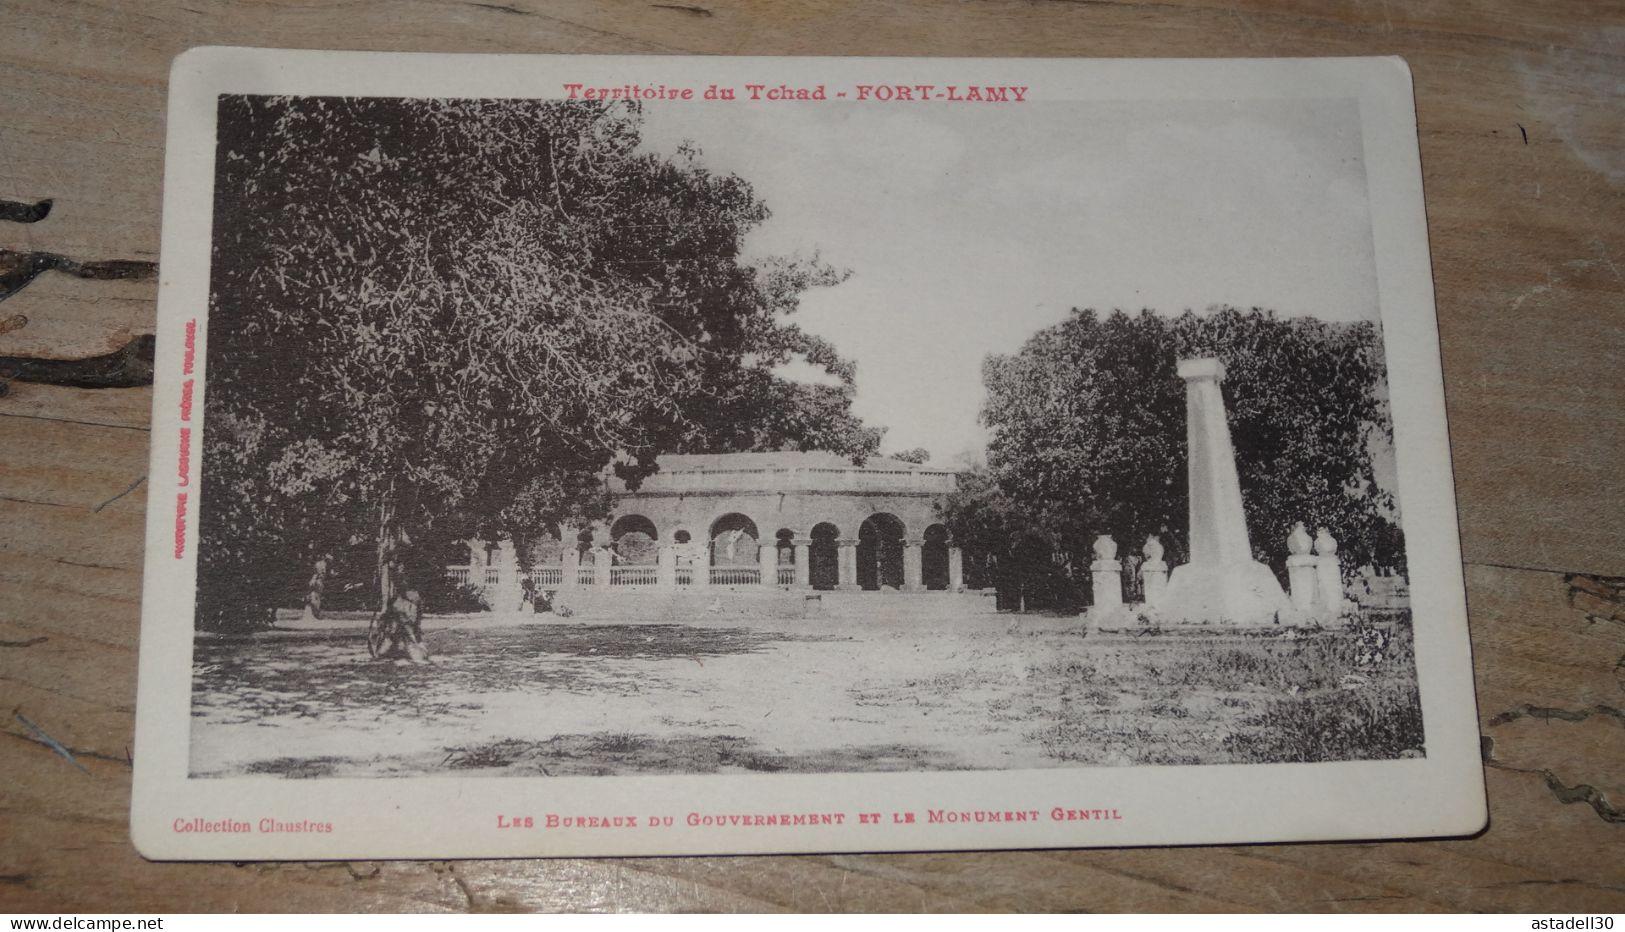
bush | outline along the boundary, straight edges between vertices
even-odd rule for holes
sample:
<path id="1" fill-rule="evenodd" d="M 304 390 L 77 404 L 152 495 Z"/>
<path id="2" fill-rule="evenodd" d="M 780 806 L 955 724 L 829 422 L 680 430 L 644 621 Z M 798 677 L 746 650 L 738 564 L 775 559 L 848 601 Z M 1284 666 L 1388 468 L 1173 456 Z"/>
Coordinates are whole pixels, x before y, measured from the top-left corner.
<path id="1" fill-rule="evenodd" d="M 454 613 L 459 614 L 486 611 L 491 609 L 481 590 L 466 584 L 458 583 L 446 577 L 438 577 L 424 585 L 423 594 L 426 611 L 438 613 Z"/>

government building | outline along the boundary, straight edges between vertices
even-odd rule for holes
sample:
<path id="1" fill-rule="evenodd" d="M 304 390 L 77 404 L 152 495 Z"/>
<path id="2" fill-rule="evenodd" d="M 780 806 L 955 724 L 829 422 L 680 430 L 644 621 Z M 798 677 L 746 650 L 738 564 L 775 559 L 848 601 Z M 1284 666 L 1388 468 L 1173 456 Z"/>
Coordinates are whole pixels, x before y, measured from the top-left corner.
<path id="1" fill-rule="evenodd" d="M 607 470 L 603 479 L 615 502 L 612 520 L 588 528 L 560 528 L 532 551 L 530 577 L 541 589 L 654 587 L 658 588 L 753 587 L 758 589 L 915 592 L 963 589 L 962 559 L 940 518 L 940 504 L 957 488 L 954 471 L 876 457 L 859 466 L 835 454 L 815 451 L 662 456 L 657 470 L 633 491 Z M 453 580 L 495 592 L 517 590 L 521 576 L 512 543 L 469 543 L 469 564 L 447 567 Z"/>

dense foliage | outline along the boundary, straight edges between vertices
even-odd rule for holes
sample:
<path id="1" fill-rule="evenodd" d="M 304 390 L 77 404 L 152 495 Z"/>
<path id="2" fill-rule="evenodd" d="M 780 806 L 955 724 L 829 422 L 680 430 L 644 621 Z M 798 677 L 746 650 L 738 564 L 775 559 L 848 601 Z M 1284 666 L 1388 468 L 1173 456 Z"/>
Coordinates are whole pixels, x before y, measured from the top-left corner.
<path id="1" fill-rule="evenodd" d="M 786 321 L 804 291 L 842 278 L 817 260 L 741 261 L 741 239 L 769 215 L 745 180 L 708 171 L 693 149 L 658 155 L 642 148 L 638 106 L 589 102 L 237 97 L 221 98 L 209 326 L 199 611 L 206 624 L 244 619 L 302 586 L 315 553 L 371 548 L 384 596 L 392 566 L 410 541 L 537 529 L 603 514 L 608 506 L 599 473 L 609 464 L 635 484 L 664 452 L 797 448 L 830 450 L 861 459 L 878 449 L 879 435 L 850 414 L 854 371 L 828 344 Z M 836 376 L 832 384 L 800 384 L 775 376 L 776 367 L 798 357 Z"/>
<path id="2" fill-rule="evenodd" d="M 1039 332 L 1016 354 L 989 357 L 983 366 L 988 399 L 981 415 L 991 434 L 986 475 L 968 476 L 946 510 L 949 523 L 972 565 L 1005 565 L 1000 590 L 1054 577 L 1057 564 L 1082 587 L 1095 535 L 1111 534 L 1126 557 L 1137 553 L 1149 534 L 1159 534 L 1171 564 L 1184 561 L 1188 544 L 1185 389 L 1175 370 L 1177 359 L 1217 355 L 1228 370 L 1223 386 L 1254 557 L 1280 569 L 1293 522 L 1328 527 L 1341 544 L 1345 565 L 1403 569 L 1403 546 L 1393 494 L 1377 485 L 1373 449 L 1391 441 L 1380 333 L 1372 323 L 1334 323 L 1230 308 L 1179 316 L 1076 311 L 1065 321 Z"/>

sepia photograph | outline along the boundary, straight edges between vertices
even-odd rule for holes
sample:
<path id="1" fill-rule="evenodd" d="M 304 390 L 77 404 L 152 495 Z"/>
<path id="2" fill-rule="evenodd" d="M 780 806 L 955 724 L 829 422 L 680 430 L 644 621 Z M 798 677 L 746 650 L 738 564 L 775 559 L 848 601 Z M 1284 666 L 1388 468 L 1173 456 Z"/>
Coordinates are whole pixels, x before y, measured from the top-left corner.
<path id="1" fill-rule="evenodd" d="M 1344 98 L 1032 100 L 1021 85 L 740 85 L 733 99 L 699 85 L 693 99 L 669 99 L 664 86 L 589 87 L 556 99 L 222 94 L 217 98 L 209 284 L 194 501 L 197 567 L 187 772 L 193 778 L 560 777 L 962 771 L 1384 761 L 1426 757 L 1413 618 L 1359 100 Z"/>

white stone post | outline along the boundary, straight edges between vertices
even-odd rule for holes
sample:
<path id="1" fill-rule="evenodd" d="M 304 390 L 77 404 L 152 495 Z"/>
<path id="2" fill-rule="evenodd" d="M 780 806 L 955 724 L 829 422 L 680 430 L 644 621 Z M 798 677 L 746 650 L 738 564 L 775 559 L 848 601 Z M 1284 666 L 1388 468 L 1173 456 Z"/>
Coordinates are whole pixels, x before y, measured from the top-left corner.
<path id="1" fill-rule="evenodd" d="M 761 586 L 771 588 L 777 588 L 777 578 L 778 556 L 776 543 L 764 540 L 760 544 L 758 551 L 758 562 Z"/>
<path id="2" fill-rule="evenodd" d="M 599 588 L 608 588 L 611 584 L 611 568 L 613 564 L 613 552 L 606 547 L 598 546 L 592 552 L 594 560 L 594 585 Z"/>
<path id="3" fill-rule="evenodd" d="M 1095 540 L 1094 549 L 1097 558 L 1090 565 L 1094 595 L 1093 611 L 1106 612 L 1123 606 L 1122 583 L 1122 562 L 1116 559 L 1117 545 L 1110 536 L 1102 535 Z"/>
<path id="4" fill-rule="evenodd" d="M 1144 560 L 1140 568 L 1144 601 L 1147 606 L 1154 606 L 1161 598 L 1166 588 L 1168 575 L 1168 565 L 1163 559 L 1164 549 L 1157 535 L 1150 535 L 1142 550 Z"/>
<path id="5" fill-rule="evenodd" d="M 477 538 L 466 541 L 470 554 L 469 585 L 476 590 L 484 586 L 484 574 L 487 561 L 486 550 L 486 542 Z"/>
<path id="6" fill-rule="evenodd" d="M 919 592 L 925 589 L 923 578 L 923 539 L 906 539 L 904 543 L 903 562 L 904 579 L 903 590 L 909 592 Z"/>
<path id="7" fill-rule="evenodd" d="M 493 611 L 506 614 L 516 612 L 520 609 L 522 600 L 522 590 L 519 579 L 519 567 L 515 543 L 510 539 L 498 542 L 491 564 L 499 573 L 497 582 L 492 586 L 489 597 Z"/>
<path id="8" fill-rule="evenodd" d="M 794 549 L 795 587 L 803 589 L 810 588 L 810 548 L 813 542 L 810 538 L 797 538 L 792 541 Z"/>
<path id="9" fill-rule="evenodd" d="M 948 591 L 959 592 L 964 589 L 963 568 L 963 553 L 960 547 L 950 546 L 948 552 Z"/>
<path id="10" fill-rule="evenodd" d="M 1334 620 L 1348 607 L 1344 597 L 1340 559 L 1337 555 L 1338 544 L 1325 527 L 1319 527 L 1313 544 L 1316 555 L 1316 573 L 1318 594 L 1320 606 Z"/>
<path id="11" fill-rule="evenodd" d="M 1312 542 L 1302 522 L 1297 522 L 1287 540 L 1289 554 L 1286 560 L 1289 579 L 1290 596 L 1293 606 L 1305 612 L 1314 612 L 1319 601 L 1317 579 L 1319 559 L 1310 553 Z"/>
<path id="12" fill-rule="evenodd" d="M 1175 568 L 1155 611 L 1161 619 L 1174 623 L 1208 623 L 1253 626 L 1273 624 L 1294 611 L 1271 568 L 1252 558 L 1234 453 L 1221 388 L 1225 370 L 1217 358 L 1179 360 L 1176 372 L 1186 382 L 1190 563 Z"/>
<path id="13" fill-rule="evenodd" d="M 857 580 L 857 548 L 859 543 L 858 539 L 841 538 L 836 541 L 838 548 L 838 582 L 837 589 L 843 591 L 859 591 Z"/>
<path id="14" fill-rule="evenodd" d="M 677 554 L 675 547 L 670 544 L 663 544 L 658 548 L 657 563 L 657 578 L 656 582 L 658 587 L 668 589 L 676 587 Z"/>
<path id="15" fill-rule="evenodd" d="M 710 583 L 710 546 L 706 543 L 695 541 L 690 543 L 691 551 L 691 586 L 696 587 L 708 587 Z"/>
<path id="16" fill-rule="evenodd" d="M 562 568 L 560 584 L 560 588 L 575 588 L 579 582 L 580 552 L 575 546 L 567 546 L 562 555 Z"/>

